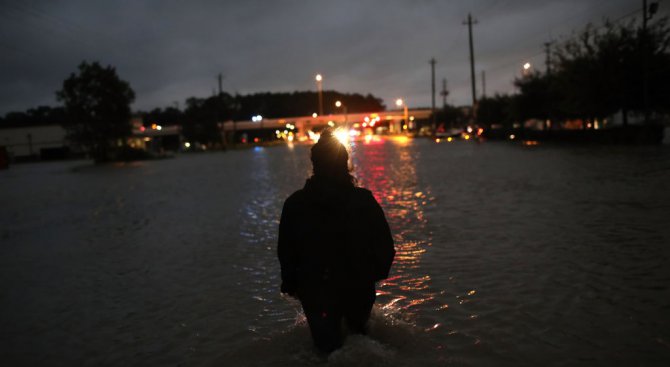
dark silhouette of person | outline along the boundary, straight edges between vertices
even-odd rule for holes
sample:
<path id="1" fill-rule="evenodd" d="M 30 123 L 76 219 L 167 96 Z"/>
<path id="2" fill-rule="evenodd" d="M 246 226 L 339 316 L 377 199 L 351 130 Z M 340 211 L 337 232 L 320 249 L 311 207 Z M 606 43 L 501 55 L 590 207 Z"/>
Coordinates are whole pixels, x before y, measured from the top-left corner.
<path id="1" fill-rule="evenodd" d="M 299 299 L 307 319 L 314 343 L 321 352 L 330 353 L 342 346 L 342 319 L 351 333 L 365 334 L 367 324 L 376 295 L 375 282 L 387 278 L 395 253 L 392 236 L 382 209 L 369 190 L 357 187 L 355 179 L 349 171 L 347 149 L 335 138 L 330 130 L 325 130 L 311 150 L 313 174 L 306 182 L 305 186 L 291 195 L 284 203 L 279 227 L 278 250 L 282 278 L 281 291 Z"/>

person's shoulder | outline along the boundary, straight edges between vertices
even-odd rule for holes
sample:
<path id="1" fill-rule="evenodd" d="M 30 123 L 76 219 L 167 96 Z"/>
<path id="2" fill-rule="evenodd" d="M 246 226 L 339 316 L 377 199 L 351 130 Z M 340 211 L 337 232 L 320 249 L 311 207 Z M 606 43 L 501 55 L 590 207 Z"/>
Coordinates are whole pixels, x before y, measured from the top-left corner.
<path id="1" fill-rule="evenodd" d="M 284 205 L 287 206 L 294 205 L 305 200 L 306 194 L 305 190 L 304 189 L 300 189 L 288 196 L 288 197 L 285 201 Z"/>
<path id="2" fill-rule="evenodd" d="M 360 187 L 356 187 L 354 191 L 354 192 L 356 196 L 359 200 L 372 201 L 376 203 L 376 199 L 371 191 L 365 188 Z"/>
<path id="3" fill-rule="evenodd" d="M 365 188 L 361 187 L 355 187 L 354 189 L 357 195 L 366 196 L 372 196 L 372 192 L 369 190 Z"/>

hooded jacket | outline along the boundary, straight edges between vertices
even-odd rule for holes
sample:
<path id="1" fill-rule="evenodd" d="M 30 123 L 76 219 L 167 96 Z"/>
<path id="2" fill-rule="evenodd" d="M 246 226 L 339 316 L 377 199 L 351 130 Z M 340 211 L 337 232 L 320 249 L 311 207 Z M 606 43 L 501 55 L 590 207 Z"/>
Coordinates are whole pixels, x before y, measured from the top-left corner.
<path id="1" fill-rule="evenodd" d="M 338 185 L 329 181 L 313 177 L 308 179 L 303 189 L 297 191 L 286 200 L 283 207 L 279 228 L 278 255 L 281 267 L 282 284 L 281 291 L 292 295 L 304 290 L 327 287 L 366 287 L 375 282 L 387 278 L 395 253 L 392 236 L 383 212 L 370 191 L 362 188 Z"/>

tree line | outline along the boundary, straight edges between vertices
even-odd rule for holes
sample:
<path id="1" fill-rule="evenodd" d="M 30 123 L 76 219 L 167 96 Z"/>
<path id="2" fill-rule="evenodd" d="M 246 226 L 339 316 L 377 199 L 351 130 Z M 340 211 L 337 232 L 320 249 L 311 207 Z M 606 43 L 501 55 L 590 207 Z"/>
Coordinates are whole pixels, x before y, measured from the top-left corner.
<path id="1" fill-rule="evenodd" d="M 298 91 L 290 93 L 259 93 L 244 95 L 237 94 L 233 95 L 225 92 L 205 98 L 193 97 L 186 99 L 186 106 L 183 110 L 170 106 L 163 108 L 156 108 L 147 112 L 139 112 L 145 124 L 180 125 L 182 129 L 182 135 L 190 141 L 206 144 L 221 144 L 221 136 L 217 122 L 251 120 L 252 116 L 260 115 L 265 118 L 307 116 L 318 112 L 318 92 L 306 91 Z M 346 106 L 348 112 L 372 112 L 381 111 L 385 109 L 381 99 L 376 97 L 371 94 L 363 95 L 356 93 L 350 94 L 333 91 L 323 91 L 324 114 L 343 113 L 335 107 L 335 101 L 339 100 Z"/>
<path id="2" fill-rule="evenodd" d="M 76 73 L 72 73 L 63 83 L 62 88 L 56 94 L 58 100 L 64 105 L 55 107 L 41 106 L 22 112 L 10 112 L 0 119 L 0 127 L 24 127 L 40 125 L 62 125 L 67 131 L 69 139 L 89 151 L 98 162 L 113 158 L 113 151 L 123 150 L 125 138 L 131 135 L 130 120 L 133 114 L 130 107 L 136 96 L 128 82 L 121 80 L 112 66 L 103 66 L 96 62 L 81 62 Z M 183 136 L 189 141 L 209 145 L 222 145 L 219 122 L 233 120 L 250 120 L 252 116 L 260 115 L 267 118 L 311 115 L 318 111 L 318 93 L 310 91 L 297 91 L 292 93 L 259 93 L 244 95 L 222 92 L 206 98 L 196 97 L 187 98 L 184 110 L 171 106 L 144 111 L 136 111 L 134 115 L 141 117 L 145 125 L 180 125 Z M 323 91 L 324 114 L 341 113 L 335 106 L 335 102 L 340 99 L 350 113 L 382 111 L 386 108 L 381 99 L 372 95 L 350 94 L 333 91 Z"/>
<path id="3" fill-rule="evenodd" d="M 642 27 L 638 19 L 622 24 L 607 21 L 600 26 L 589 25 L 574 37 L 552 48 L 552 57 L 555 61 L 549 65 L 545 73 L 533 72 L 515 79 L 514 83 L 518 90 L 517 94 L 498 94 L 492 97 L 480 99 L 477 111 L 477 121 L 483 125 L 499 124 L 506 126 L 532 119 L 544 121 L 562 121 L 577 119 L 587 122 L 604 119 L 617 113 L 621 113 L 623 124 L 628 124 L 630 116 L 645 116 L 647 121 L 653 122 L 657 117 L 668 115 L 670 107 L 670 30 L 667 16 L 646 27 Z M 584 129 L 590 124 L 583 124 Z"/>

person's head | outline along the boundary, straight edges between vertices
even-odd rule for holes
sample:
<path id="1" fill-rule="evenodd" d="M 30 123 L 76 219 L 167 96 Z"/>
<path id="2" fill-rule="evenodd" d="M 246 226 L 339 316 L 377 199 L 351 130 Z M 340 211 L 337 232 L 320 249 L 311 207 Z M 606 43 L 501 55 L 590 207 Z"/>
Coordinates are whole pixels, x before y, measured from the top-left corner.
<path id="1" fill-rule="evenodd" d="M 311 148 L 311 159 L 313 166 L 313 176 L 324 179 L 343 185 L 355 185 L 355 179 L 350 173 L 348 162 L 349 157 L 345 146 L 341 144 L 339 140 L 334 136 L 332 130 L 326 128 L 321 134 L 318 142 Z"/>

